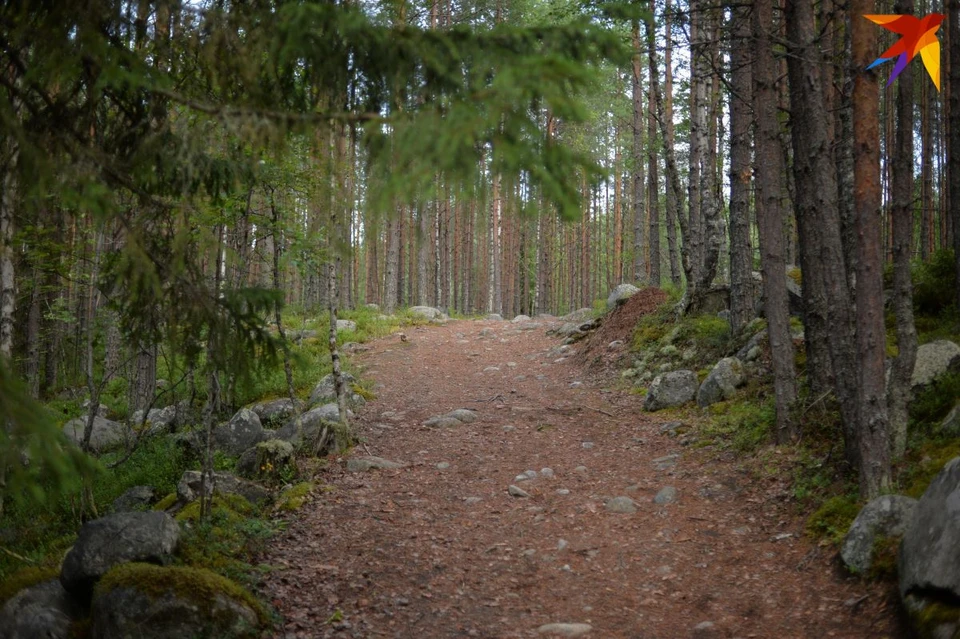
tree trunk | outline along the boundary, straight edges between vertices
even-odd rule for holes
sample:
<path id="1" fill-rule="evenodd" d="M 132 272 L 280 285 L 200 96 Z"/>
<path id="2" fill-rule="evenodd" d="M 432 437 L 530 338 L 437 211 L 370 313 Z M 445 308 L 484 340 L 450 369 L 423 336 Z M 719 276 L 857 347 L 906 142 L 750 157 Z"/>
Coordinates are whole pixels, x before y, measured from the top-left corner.
<path id="1" fill-rule="evenodd" d="M 730 47 L 731 72 L 730 117 L 731 126 L 730 149 L 730 214 L 730 320 L 732 332 L 737 335 L 754 316 L 752 265 L 753 251 L 750 239 L 751 160 L 752 80 L 751 70 L 750 13 L 749 7 L 742 5 L 731 8 L 732 41 Z"/>
<path id="2" fill-rule="evenodd" d="M 638 21 L 634 21 L 632 31 L 633 54 L 632 61 L 632 94 L 633 116 L 632 124 L 633 140 L 632 154 L 633 166 L 632 182 L 633 212 L 633 245 L 634 255 L 633 280 L 638 283 L 646 283 L 646 264 L 644 256 L 645 238 L 644 239 L 645 215 L 643 144 L 643 96 L 640 33 Z"/>
<path id="3" fill-rule="evenodd" d="M 660 223 L 658 162 L 657 151 L 654 144 L 657 128 L 654 84 L 659 83 L 657 64 L 654 20 L 650 19 L 645 25 L 648 54 L 649 86 L 647 118 L 647 130 L 649 214 L 649 259 L 650 269 L 649 284 L 659 288 L 661 284 Z"/>
<path id="4" fill-rule="evenodd" d="M 387 244 L 385 270 L 385 284 L 383 304 L 386 314 L 392 314 L 398 304 L 398 288 L 400 264 L 400 221 L 404 213 L 401 205 L 396 219 L 390 218 L 387 223 L 386 238 Z"/>
<path id="5" fill-rule="evenodd" d="M 672 52 L 673 46 L 671 24 L 672 13 L 671 0 L 665 0 L 664 17 L 664 27 L 666 44 L 664 62 L 664 91 L 666 95 L 662 103 L 658 102 L 657 111 L 663 133 L 664 149 L 672 155 L 674 147 L 673 98 L 673 85 Z M 671 281 L 676 288 L 682 285 L 680 263 L 677 244 L 676 229 L 679 216 L 682 215 L 681 204 L 682 198 L 678 198 L 677 193 L 668 185 L 665 190 L 667 237 Z M 658 87 L 658 83 L 654 87 L 656 97 Z"/>
<path id="6" fill-rule="evenodd" d="M 885 370 L 885 332 L 883 310 L 882 271 L 883 267 L 880 225 L 881 192 L 880 187 L 878 100 L 879 90 L 876 71 L 865 69 L 874 60 L 876 45 L 875 26 L 861 17 L 874 11 L 875 3 L 871 0 L 851 0 L 850 19 L 852 23 L 852 61 L 858 72 L 855 77 L 853 95 L 854 159 L 854 205 L 859 257 L 856 272 L 856 327 L 857 358 L 860 494 L 865 499 L 873 499 L 890 484 L 889 444 Z"/>
<path id="7" fill-rule="evenodd" d="M 790 332 L 785 268 L 782 245 L 783 217 L 781 207 L 780 181 L 782 172 L 779 127 L 777 116 L 776 66 L 773 51 L 772 33 L 774 25 L 772 0 L 755 0 L 753 8 L 753 100 L 755 115 L 755 147 L 756 211 L 758 224 L 765 312 L 774 373 L 777 428 L 776 439 L 780 444 L 795 440 L 800 434 L 795 421 L 791 419 L 790 411 L 796 398 L 794 349 Z"/>
<path id="8" fill-rule="evenodd" d="M 956 288 L 955 293 L 955 302 L 960 308 L 960 0 L 947 0 L 949 46 L 949 70 L 947 99 L 949 111 L 948 170 L 949 178 L 948 197 L 949 209 L 948 216 L 952 229 L 952 246 L 954 251 Z"/>
<path id="9" fill-rule="evenodd" d="M 690 122 L 688 165 L 688 212 L 686 229 L 681 225 L 683 233 L 683 260 L 687 283 L 687 287 L 683 309 L 700 294 L 696 288 L 699 281 L 702 263 L 701 202 L 703 152 L 706 145 L 706 101 L 704 36 L 702 32 L 702 15 L 704 0 L 690 0 L 689 8 L 690 64 L 691 70 L 689 98 Z"/>

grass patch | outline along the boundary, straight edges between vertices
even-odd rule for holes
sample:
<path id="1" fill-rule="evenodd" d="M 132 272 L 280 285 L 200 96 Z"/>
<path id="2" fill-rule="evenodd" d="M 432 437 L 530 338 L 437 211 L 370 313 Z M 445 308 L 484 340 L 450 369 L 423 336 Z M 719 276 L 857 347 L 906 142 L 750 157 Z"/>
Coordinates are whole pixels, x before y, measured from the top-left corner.
<path id="1" fill-rule="evenodd" d="M 758 397 L 759 385 L 752 384 L 742 391 L 742 398 L 714 404 L 707 409 L 713 418 L 701 428 L 701 435 L 724 448 L 728 448 L 741 453 L 752 453 L 769 442 L 776 422 L 776 415 L 773 397 Z"/>
<path id="2" fill-rule="evenodd" d="M 843 494 L 834 496 L 828 499 L 812 514 L 808 518 L 806 524 L 806 530 L 812 537 L 825 540 L 836 546 L 840 544 L 860 510 L 860 503 L 855 495 Z"/>
<path id="3" fill-rule="evenodd" d="M 276 505 L 277 511 L 292 512 L 299 510 L 304 505 L 316 486 L 311 482 L 301 482 L 283 491 L 280 496 Z"/>

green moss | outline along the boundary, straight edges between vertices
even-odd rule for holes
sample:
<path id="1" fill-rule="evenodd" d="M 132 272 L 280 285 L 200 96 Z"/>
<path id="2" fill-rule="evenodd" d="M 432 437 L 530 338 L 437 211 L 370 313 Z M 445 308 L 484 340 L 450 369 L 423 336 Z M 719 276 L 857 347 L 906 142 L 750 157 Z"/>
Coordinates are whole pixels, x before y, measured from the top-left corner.
<path id="1" fill-rule="evenodd" d="M 302 482 L 282 492 L 279 498 L 276 508 L 281 511 L 292 512 L 300 509 L 314 489 L 314 484 L 310 482 Z"/>
<path id="2" fill-rule="evenodd" d="M 218 494 L 213 497 L 211 513 L 222 513 L 227 519 L 238 521 L 255 513 L 254 507 L 245 499 L 239 495 L 233 494 Z M 200 501 L 196 500 L 186 505 L 175 517 L 179 522 L 196 522 L 200 515 Z"/>
<path id="3" fill-rule="evenodd" d="M 929 433 L 938 425 L 954 406 L 957 399 L 960 395 L 960 373 L 952 372 L 942 375 L 918 393 L 910 405 L 911 430 L 917 430 Z"/>
<path id="4" fill-rule="evenodd" d="M 800 267 L 795 267 L 787 271 L 787 276 L 793 280 L 798 286 L 802 286 L 802 273 Z"/>
<path id="5" fill-rule="evenodd" d="M 176 503 L 178 498 L 176 493 L 172 492 L 167 495 L 153 506 L 152 509 L 158 511 L 164 511 L 172 507 Z"/>
<path id="6" fill-rule="evenodd" d="M 194 602 L 202 609 L 209 609 L 210 601 L 218 595 L 223 595 L 243 603 L 256 613 L 260 625 L 267 625 L 269 620 L 263 605 L 246 590 L 236 583 L 209 570 L 187 567 L 164 567 L 143 563 L 128 563 L 119 565 L 105 574 L 96 587 L 97 593 L 105 593 L 118 588 L 130 588 L 142 593 L 151 598 L 157 598 L 172 594 L 179 598 Z"/>
<path id="7" fill-rule="evenodd" d="M 885 580 L 892 580 L 896 578 L 897 572 L 898 554 L 902 536 L 894 536 L 890 537 L 880 537 L 875 540 L 871 553 L 872 553 L 870 572 L 870 577 L 874 579 Z"/>
<path id="8" fill-rule="evenodd" d="M 0 583 L 0 608 L 7 601 L 23 590 L 49 580 L 56 579 L 61 569 L 57 566 L 40 566 L 38 567 L 30 567 L 22 569 Z"/>
<path id="9" fill-rule="evenodd" d="M 759 398 L 749 386 L 742 394 L 742 398 L 713 404 L 709 407 L 708 412 L 715 417 L 702 428 L 704 436 L 715 440 L 723 446 L 741 452 L 753 452 L 769 441 L 770 435 L 776 420 L 776 411 L 773 397 Z"/>
<path id="10" fill-rule="evenodd" d="M 860 510 L 860 504 L 855 496 L 847 495 L 838 495 L 827 500 L 806 520 L 806 532 L 815 538 L 827 540 L 837 546 L 842 541 Z"/>
<path id="11" fill-rule="evenodd" d="M 372 401 L 376 400 L 376 395 L 371 391 L 365 388 L 359 384 L 354 383 L 351 386 L 352 391 L 356 394 L 362 397 L 367 401 Z"/>
<path id="12" fill-rule="evenodd" d="M 920 448 L 911 454 L 911 458 L 916 459 L 914 463 L 907 465 L 902 477 L 902 482 L 906 487 L 904 494 L 918 499 L 947 463 L 954 458 L 960 456 L 960 440 L 955 439 L 945 441 L 935 440 L 924 443 Z"/>
<path id="13" fill-rule="evenodd" d="M 907 604 L 909 615 L 917 630 L 917 635 L 922 639 L 931 639 L 944 636 L 942 632 L 938 632 L 938 627 L 945 625 L 951 625 L 960 624 L 960 608 L 946 603 L 935 601 L 926 601 L 920 602 L 916 597 L 911 597 L 912 601 Z"/>

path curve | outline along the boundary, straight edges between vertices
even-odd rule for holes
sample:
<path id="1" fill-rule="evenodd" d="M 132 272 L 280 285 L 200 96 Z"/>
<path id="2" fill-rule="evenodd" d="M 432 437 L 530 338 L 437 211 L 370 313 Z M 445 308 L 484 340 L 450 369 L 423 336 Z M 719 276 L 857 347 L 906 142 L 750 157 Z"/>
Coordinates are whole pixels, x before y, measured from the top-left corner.
<path id="1" fill-rule="evenodd" d="M 839 575 L 830 555 L 804 538 L 782 481 L 755 486 L 729 456 L 709 450 L 693 451 L 662 431 L 662 419 L 640 411 L 641 397 L 588 380 L 541 322 L 458 321 L 407 330 L 407 343 L 394 336 L 371 343 L 371 350 L 356 357 L 364 376 L 376 380 L 377 399 L 360 410 L 355 424 L 364 441 L 352 455 L 372 454 L 409 464 L 401 469 L 349 474 L 341 460 L 330 464 L 319 479 L 330 487 L 298 513 L 261 560 L 276 568 L 266 576 L 263 591 L 285 617 L 281 637 L 510 638 L 543 637 L 537 630 L 546 623 L 589 623 L 591 638 L 856 637 L 898 637 L 888 590 Z M 476 423 L 440 429 L 422 427 L 424 419 L 458 408 L 469 408 L 480 415 Z M 618 495 L 635 501 L 635 514 L 608 513 L 605 503 Z M 550 467 L 555 476 L 517 482 L 517 474 Z M 652 498 L 667 485 L 677 490 L 674 503 L 656 504 Z M 508 496 L 510 484 L 523 488 L 531 497 Z"/>

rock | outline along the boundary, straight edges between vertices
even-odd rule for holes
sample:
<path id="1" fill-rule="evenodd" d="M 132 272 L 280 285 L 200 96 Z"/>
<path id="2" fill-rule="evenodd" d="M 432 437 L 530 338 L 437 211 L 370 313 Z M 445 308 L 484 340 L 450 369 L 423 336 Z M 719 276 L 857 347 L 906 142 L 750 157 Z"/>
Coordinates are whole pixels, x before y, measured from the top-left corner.
<path id="1" fill-rule="evenodd" d="M 870 570 L 875 541 L 880 538 L 900 536 L 904 534 L 916 507 L 917 500 L 909 497 L 897 495 L 885 495 L 874 499 L 864 506 L 852 524 L 843 542 L 840 555 L 847 568 L 855 573 L 864 574 Z"/>
<path id="2" fill-rule="evenodd" d="M 639 291 L 639 289 L 631 284 L 623 283 L 615 287 L 610 293 L 607 299 L 607 308 L 611 309 L 624 302 L 630 297 Z"/>
<path id="3" fill-rule="evenodd" d="M 563 637 L 578 637 L 585 636 L 593 630 L 591 625 L 583 623 L 550 623 L 539 626 L 537 632 L 542 635 L 551 635 Z"/>
<path id="4" fill-rule="evenodd" d="M 531 321 L 531 317 L 523 314 L 521 314 L 514 317 L 510 322 L 515 323 L 527 322 Z"/>
<path id="5" fill-rule="evenodd" d="M 132 487 L 126 491 L 112 503 L 112 508 L 114 512 L 123 512 L 145 510 L 156 500 L 156 492 L 155 488 L 151 486 L 142 485 Z"/>
<path id="6" fill-rule="evenodd" d="M 278 439 L 271 439 L 259 443 L 242 454 L 236 465 L 236 472 L 240 477 L 270 481 L 279 481 L 295 474 L 296 470 L 294 451 L 294 446 L 287 441 Z"/>
<path id="7" fill-rule="evenodd" d="M 228 455 L 235 457 L 239 456 L 245 451 L 265 439 L 265 435 L 259 417 L 250 409 L 242 408 L 225 424 L 218 426 L 214 431 L 214 439 L 216 448 Z"/>
<path id="8" fill-rule="evenodd" d="M 252 504 L 257 505 L 270 499 L 271 495 L 268 490 L 252 482 L 239 478 L 232 474 L 224 472 L 215 472 L 214 477 L 214 494 L 235 494 L 244 498 Z M 200 471 L 185 471 L 177 485 L 178 500 L 182 503 L 188 503 L 198 499 L 200 495 L 201 475 Z"/>
<path id="9" fill-rule="evenodd" d="M 735 357 L 729 357 L 719 360 L 700 387 L 697 394 L 697 403 L 702 409 L 719 401 L 732 398 L 736 390 L 745 383 L 745 377 L 741 361 Z"/>
<path id="10" fill-rule="evenodd" d="M 560 318 L 563 322 L 582 323 L 593 318 L 594 313 L 593 308 L 585 307 L 576 310 Z"/>
<path id="11" fill-rule="evenodd" d="M 449 468 L 451 463 L 447 462 L 439 462 L 435 467 L 439 470 L 445 470 Z"/>
<path id="12" fill-rule="evenodd" d="M 611 342 L 607 345 L 607 349 L 613 350 L 621 348 L 624 344 L 624 340 L 615 340 Z"/>
<path id="13" fill-rule="evenodd" d="M 133 431 L 124 424 L 96 416 L 94 420 L 90 441 L 91 448 L 94 452 L 99 453 L 125 445 L 134 437 Z M 63 431 L 69 440 L 80 446 L 82 441 L 87 419 L 84 417 L 71 420 L 64 425 Z"/>
<path id="14" fill-rule="evenodd" d="M 549 467 L 545 467 L 540 470 L 540 475 L 545 478 L 553 478 L 555 475 L 554 471 Z"/>
<path id="15" fill-rule="evenodd" d="M 710 288 L 700 294 L 696 299 L 692 300 L 687 312 L 690 316 L 694 316 L 702 314 L 709 314 L 714 315 L 729 309 L 730 295 L 730 290 L 728 286 L 724 285 L 718 285 Z"/>
<path id="16" fill-rule="evenodd" d="M 433 417 L 423 422 L 424 426 L 433 428 L 456 427 L 463 424 L 475 422 L 478 418 L 475 412 L 468 409 L 456 409 L 445 414 Z"/>
<path id="17" fill-rule="evenodd" d="M 337 400 L 332 372 L 323 377 L 313 390 L 308 401 L 308 406 L 313 407 L 322 404 L 335 403 Z M 365 402 L 364 398 L 353 390 L 353 385 L 357 384 L 357 379 L 352 375 L 345 372 L 341 372 L 341 380 L 345 387 L 348 406 L 352 408 L 362 406 Z"/>
<path id="18" fill-rule="evenodd" d="M 644 409 L 651 412 L 682 405 L 694 399 L 698 389 L 698 382 L 695 372 L 688 370 L 679 370 L 658 375 L 651 384 L 644 402 Z"/>
<path id="19" fill-rule="evenodd" d="M 931 483 L 917 504 L 909 521 L 900 551 L 898 570 L 901 596 L 912 594 L 922 597 L 929 593 L 945 595 L 952 598 L 960 597 L 960 553 L 956 552 L 960 545 L 960 510 L 957 506 L 960 501 L 960 456 L 947 463 Z"/>
<path id="20" fill-rule="evenodd" d="M 788 296 L 788 311 L 791 316 L 798 317 L 802 317 L 804 310 L 802 292 L 801 286 L 789 275 L 796 267 L 792 265 L 786 265 L 785 270 L 785 279 Z M 756 293 L 754 296 L 754 311 L 757 316 L 762 316 L 764 307 L 762 280 L 762 274 L 758 272 L 754 271 L 752 277 Z"/>
<path id="21" fill-rule="evenodd" d="M 196 459 L 201 456 L 201 452 L 205 449 L 204 440 L 200 432 L 195 430 L 176 432 L 168 436 L 168 440 L 171 441 L 175 448 L 186 458 Z"/>
<path id="22" fill-rule="evenodd" d="M 933 382 L 936 378 L 960 364 L 960 346 L 950 340 L 938 340 L 919 346 L 917 351 L 916 360 L 911 380 L 911 385 L 915 391 Z"/>
<path id="23" fill-rule="evenodd" d="M 67 639 L 74 636 L 71 632 L 71 623 L 83 615 L 81 608 L 69 595 L 58 580 L 50 580 L 22 590 L 6 602 L 0 610 L 0 636 L 4 639 Z"/>
<path id="24" fill-rule="evenodd" d="M 504 321 L 504 319 L 501 314 L 494 313 L 490 313 L 484 317 L 485 320 L 490 321 Z"/>
<path id="25" fill-rule="evenodd" d="M 350 320 L 342 319 L 338 319 L 336 323 L 336 329 L 338 333 L 341 331 L 356 331 L 357 327 L 356 322 Z"/>
<path id="26" fill-rule="evenodd" d="M 322 431 L 323 424 L 335 424 L 339 422 L 339 409 L 337 403 L 329 403 L 314 408 L 297 417 L 291 418 L 275 433 L 274 437 L 289 442 L 295 446 L 315 441 Z"/>
<path id="27" fill-rule="evenodd" d="M 637 509 L 634 502 L 630 497 L 624 496 L 618 496 L 607 501 L 605 505 L 606 510 L 613 513 L 628 514 L 636 513 Z"/>
<path id="28" fill-rule="evenodd" d="M 165 563 L 169 561 L 179 540 L 180 529 L 175 520 L 163 511 L 118 513 L 87 522 L 80 530 L 77 540 L 66 556 L 61 569 L 60 582 L 64 588 L 81 602 L 89 602 L 95 583 L 114 566 L 122 563 L 133 562 Z"/>
<path id="29" fill-rule="evenodd" d="M 531 495 L 522 489 L 515 485 L 510 485 L 508 488 L 508 494 L 511 496 L 521 498 L 529 498 Z"/>
<path id="30" fill-rule="evenodd" d="M 149 434 L 154 434 L 166 432 L 172 432 L 181 420 L 180 418 L 185 416 L 185 406 L 182 410 L 176 405 L 172 405 L 161 409 L 150 409 L 147 414 L 145 424 Z M 133 413 L 129 421 L 131 427 L 138 430 L 144 422 L 142 409 Z"/>
<path id="31" fill-rule="evenodd" d="M 437 308 L 425 306 L 414 306 L 408 310 L 414 315 L 429 320 L 442 320 L 447 319 L 447 316 Z"/>
<path id="32" fill-rule="evenodd" d="M 282 398 L 268 401 L 260 402 L 250 407 L 250 408 L 258 417 L 264 427 L 274 426 L 283 422 L 296 414 L 300 407 L 299 403 L 289 398 Z"/>
<path id="33" fill-rule="evenodd" d="M 692 633 L 692 639 L 720 639 L 723 635 L 721 631 L 717 628 L 713 622 L 707 621 L 703 621 L 694 626 Z"/>
<path id="34" fill-rule="evenodd" d="M 342 345 L 341 350 L 345 353 L 360 353 L 369 351 L 370 347 L 366 346 L 357 342 L 347 342 Z"/>
<path id="35" fill-rule="evenodd" d="M 579 323 L 569 322 L 562 325 L 554 332 L 558 335 L 564 337 L 568 337 L 582 334 Z"/>
<path id="36" fill-rule="evenodd" d="M 236 584 L 210 571 L 195 568 L 175 567 L 164 568 L 141 564 L 128 564 L 108 573 L 97 591 L 92 610 L 92 636 L 96 639 L 129 638 L 148 639 L 178 639 L 182 637 L 215 637 L 219 639 L 253 639 L 260 636 L 260 606 Z"/>
<path id="37" fill-rule="evenodd" d="M 955 437 L 960 436 L 960 403 L 957 403 L 942 421 L 938 429 L 938 434 L 951 437 Z"/>
<path id="38" fill-rule="evenodd" d="M 406 464 L 400 462 L 396 462 L 375 456 L 368 456 L 364 457 L 358 457 L 352 458 L 347 461 L 347 470 L 351 472 L 365 472 L 373 469 L 392 470 L 403 468 Z"/>
<path id="39" fill-rule="evenodd" d="M 671 486 L 666 486 L 657 493 L 653 500 L 655 504 L 662 505 L 673 503 L 677 497 L 677 489 Z"/>

